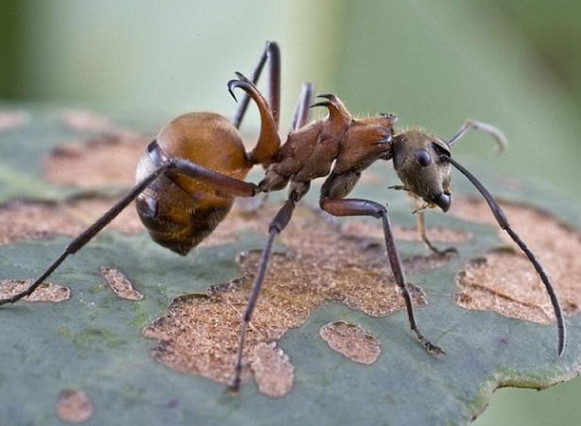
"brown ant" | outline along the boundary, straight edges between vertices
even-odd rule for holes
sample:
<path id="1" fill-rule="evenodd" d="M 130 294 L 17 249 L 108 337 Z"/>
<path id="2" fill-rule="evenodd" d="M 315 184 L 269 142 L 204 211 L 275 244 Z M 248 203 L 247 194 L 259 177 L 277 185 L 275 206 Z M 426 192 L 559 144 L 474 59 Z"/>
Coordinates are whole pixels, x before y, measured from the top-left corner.
<path id="1" fill-rule="evenodd" d="M 254 310 L 267 269 L 274 239 L 290 221 L 296 204 L 307 192 L 313 179 L 327 176 L 320 193 L 320 209 L 334 216 L 371 216 L 382 221 L 389 262 L 397 284 L 404 298 L 410 327 L 424 348 L 436 356 L 445 355 L 444 351 L 424 337 L 417 324 L 401 260 L 396 247 L 386 206 L 370 200 L 345 198 L 358 182 L 362 171 L 378 160 L 393 160 L 394 168 L 403 185 L 397 186 L 426 203 L 418 209 L 418 224 L 423 240 L 432 251 L 440 253 L 426 238 L 422 209 L 437 207 L 446 212 L 451 205 L 450 170 L 452 165 L 468 178 L 485 199 L 498 223 L 518 245 L 535 267 L 550 297 L 558 326 L 558 354 L 562 355 L 565 345 L 565 325 L 559 301 L 548 277 L 538 260 L 510 226 L 501 208 L 478 180 L 451 156 L 451 148 L 470 130 L 483 131 L 504 147 L 505 137 L 497 128 L 484 123 L 468 120 L 449 141 L 420 130 L 394 131 L 397 116 L 386 114 L 355 120 L 337 96 L 330 94 L 318 95 L 323 101 L 312 104 L 314 88 L 309 82 L 304 84 L 286 142 L 282 146 L 278 135 L 280 102 L 280 52 L 277 44 L 269 42 L 250 80 L 240 74 L 227 85 L 234 99 L 234 89 L 242 89 L 245 94 L 232 121 L 220 115 L 207 112 L 185 114 L 170 122 L 149 145 L 138 166 L 136 186 L 91 226 L 74 239 L 57 258 L 25 291 L 0 301 L 0 305 L 15 302 L 30 294 L 71 254 L 77 252 L 134 200 L 140 217 L 154 241 L 182 255 L 186 254 L 212 232 L 228 213 L 236 197 L 252 197 L 260 193 L 281 190 L 291 183 L 288 198 L 269 225 L 269 234 L 243 317 L 231 390 L 239 389 L 246 331 Z M 251 98 L 260 112 L 261 128 L 255 148 L 247 153 L 238 130 Z M 265 64 L 269 64 L 269 94 L 267 100 L 255 86 Z M 264 179 L 257 184 L 244 181 L 250 169 L 259 163 L 267 170 Z M 310 122 L 311 107 L 326 107 L 329 113 L 325 119 Z"/>

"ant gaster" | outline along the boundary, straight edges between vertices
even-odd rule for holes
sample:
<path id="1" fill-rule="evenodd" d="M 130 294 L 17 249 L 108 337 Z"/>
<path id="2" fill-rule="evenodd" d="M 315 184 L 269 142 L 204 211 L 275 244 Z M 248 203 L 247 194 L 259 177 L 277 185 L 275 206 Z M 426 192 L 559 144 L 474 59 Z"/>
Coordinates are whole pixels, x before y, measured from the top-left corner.
<path id="1" fill-rule="evenodd" d="M 250 80 L 237 72 L 237 78 L 227 84 L 232 97 L 236 88 L 245 93 L 232 120 L 211 112 L 184 114 L 168 124 L 148 147 L 138 166 L 136 186 L 91 226 L 74 239 L 57 258 L 25 291 L 3 300 L 0 304 L 13 303 L 30 294 L 71 254 L 77 252 L 134 200 L 140 217 L 154 241 L 182 255 L 186 254 L 212 232 L 228 213 L 236 197 L 249 197 L 290 187 L 288 197 L 270 224 L 268 237 L 243 317 L 231 390 L 239 389 L 246 332 L 254 310 L 266 272 L 274 240 L 290 221 L 296 204 L 307 192 L 313 179 L 327 176 L 321 190 L 320 208 L 333 216 L 371 216 L 382 221 L 389 262 L 399 289 L 404 298 L 410 325 L 420 343 L 430 353 L 441 357 L 445 352 L 425 338 L 417 325 L 402 263 L 395 244 L 387 207 L 371 200 L 346 198 L 357 183 L 362 172 L 377 160 L 393 160 L 394 169 L 403 184 L 394 188 L 405 190 L 425 203 L 417 210 L 419 229 L 424 241 L 432 251 L 439 252 L 426 237 L 422 209 L 437 206 L 446 213 L 451 204 L 450 171 L 452 165 L 466 176 L 484 197 L 498 223 L 518 245 L 533 264 L 550 297 L 558 326 L 558 354 L 562 354 L 565 344 L 565 326 L 559 301 L 548 277 L 540 263 L 510 226 L 502 210 L 482 184 L 451 156 L 451 147 L 470 130 L 480 130 L 494 138 L 503 147 L 505 140 L 503 134 L 492 125 L 468 120 L 449 141 L 419 130 L 408 130 L 397 134 L 393 128 L 398 118 L 388 113 L 364 119 L 355 119 L 336 96 L 330 94 L 320 95 L 322 101 L 312 105 L 314 89 L 310 83 L 304 84 L 287 140 L 282 146 L 278 134 L 280 102 L 280 54 L 277 44 L 270 42 L 266 46 Z M 261 128 L 255 148 L 247 154 L 238 130 L 251 98 L 260 112 Z M 269 67 L 268 100 L 259 92 L 255 85 L 267 62 Z M 257 185 L 243 180 L 254 165 L 262 165 L 266 170 L 264 179 Z M 326 107 L 329 114 L 322 120 L 310 122 L 311 107 Z"/>

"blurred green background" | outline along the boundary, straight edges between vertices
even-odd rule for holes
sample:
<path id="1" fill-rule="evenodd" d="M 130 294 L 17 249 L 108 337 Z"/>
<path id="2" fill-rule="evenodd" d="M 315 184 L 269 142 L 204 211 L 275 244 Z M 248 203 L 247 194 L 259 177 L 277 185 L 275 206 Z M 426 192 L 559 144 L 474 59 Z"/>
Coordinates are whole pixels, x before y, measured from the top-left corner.
<path id="1" fill-rule="evenodd" d="M 235 71 L 250 73 L 267 39 L 280 42 L 283 54 L 283 126 L 288 124 L 302 81 L 313 81 L 320 93 L 336 92 L 354 113 L 396 112 L 402 126 L 420 125 L 442 136 L 451 136 L 468 117 L 494 123 L 507 133 L 510 144 L 507 155 L 498 159 L 490 154 L 490 142 L 480 135 L 467 139 L 455 149 L 465 158 L 481 157 L 480 165 L 490 162 L 505 176 L 530 175 L 540 184 L 561 192 L 565 201 L 580 202 L 579 183 L 581 84 L 581 2 L 569 0 L 546 2 L 518 0 L 415 0 L 373 1 L 289 0 L 285 1 L 99 0 L 0 0 L 0 105 L 47 104 L 91 108 L 110 116 L 135 123 L 152 133 L 171 117 L 190 110 L 211 110 L 229 114 L 235 107 L 225 87 Z M 581 417 L 581 380 L 577 380 L 540 393 L 529 390 L 502 389 L 495 394 L 488 410 L 476 421 L 476 425 L 575 425 Z M 245 123 L 246 131 L 254 131 L 258 122 L 252 114 Z"/>

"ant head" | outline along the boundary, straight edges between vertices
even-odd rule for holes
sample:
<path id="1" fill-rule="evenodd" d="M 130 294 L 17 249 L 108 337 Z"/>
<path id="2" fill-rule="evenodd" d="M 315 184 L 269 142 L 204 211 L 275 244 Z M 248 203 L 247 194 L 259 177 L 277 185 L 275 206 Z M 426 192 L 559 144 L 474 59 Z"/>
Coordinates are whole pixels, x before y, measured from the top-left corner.
<path id="1" fill-rule="evenodd" d="M 439 138 L 419 130 L 409 130 L 396 135 L 393 140 L 392 151 L 394 168 L 398 176 L 404 185 L 405 189 L 423 199 L 429 207 L 439 206 L 445 213 L 451 205 L 450 180 L 450 164 L 448 160 L 450 156 L 450 148 L 446 142 Z"/>

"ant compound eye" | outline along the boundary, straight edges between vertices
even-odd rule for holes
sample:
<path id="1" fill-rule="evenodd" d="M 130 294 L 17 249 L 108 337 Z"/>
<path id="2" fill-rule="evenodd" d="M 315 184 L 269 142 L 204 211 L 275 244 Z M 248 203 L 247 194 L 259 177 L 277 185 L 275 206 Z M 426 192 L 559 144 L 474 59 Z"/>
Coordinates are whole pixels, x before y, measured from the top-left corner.
<path id="1" fill-rule="evenodd" d="M 450 152 L 449 148 L 442 144 L 435 141 L 431 143 L 431 146 L 434 150 L 438 156 L 440 160 L 445 160 L 445 159 L 450 157 Z"/>
<path id="2" fill-rule="evenodd" d="M 428 151 L 425 149 L 417 149 L 419 150 L 415 151 L 415 156 L 416 160 L 422 167 L 426 167 L 430 165 L 432 160 L 430 155 Z"/>

